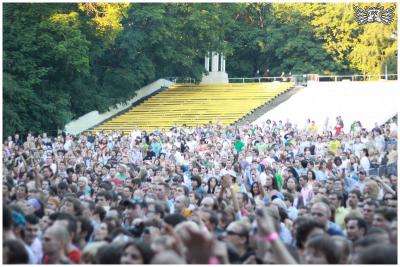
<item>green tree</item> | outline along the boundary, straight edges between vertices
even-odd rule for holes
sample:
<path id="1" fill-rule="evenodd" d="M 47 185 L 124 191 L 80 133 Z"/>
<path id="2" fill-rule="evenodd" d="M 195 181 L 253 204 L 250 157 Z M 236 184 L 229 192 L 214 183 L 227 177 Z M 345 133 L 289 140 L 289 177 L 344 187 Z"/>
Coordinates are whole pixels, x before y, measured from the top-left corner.
<path id="1" fill-rule="evenodd" d="M 9 125 L 5 126 L 3 130 L 4 134 L 11 134 L 16 130 L 20 131 L 29 129 L 36 131 L 50 128 L 54 129 L 58 126 L 63 126 L 67 119 L 65 115 L 70 108 L 64 102 L 60 103 L 61 94 L 55 97 L 47 97 L 55 94 L 48 89 L 47 94 L 40 94 L 46 91 L 46 83 L 48 83 L 49 74 L 52 70 L 52 66 L 47 66 L 43 63 L 48 55 L 42 45 L 41 40 L 37 37 L 41 34 L 40 21 L 52 16 L 59 9 L 63 9 L 64 5 L 50 5 L 46 4 L 41 6 L 30 4 L 4 4 L 3 14 L 5 18 L 3 35 L 4 39 L 3 61 L 4 65 L 4 83 L 3 87 L 4 111 L 3 118 Z"/>
<path id="2" fill-rule="evenodd" d="M 253 3 L 249 4 L 239 4 L 233 9 L 236 13 L 234 15 L 235 21 L 228 30 L 229 32 L 227 40 L 233 51 L 228 55 L 227 66 L 230 76 L 243 76 L 252 77 L 256 71 L 266 69 L 274 60 L 269 53 L 269 38 L 267 29 L 274 21 L 272 15 L 271 4 L 265 3 Z"/>
<path id="3" fill-rule="evenodd" d="M 395 13 L 394 22 L 389 25 L 378 23 L 373 23 L 362 25 L 358 25 L 355 18 L 353 7 L 356 5 L 363 9 L 366 7 L 372 7 L 374 3 L 330 3 L 284 4 L 274 4 L 276 8 L 283 12 L 289 19 L 294 12 L 299 13 L 311 26 L 316 39 L 323 42 L 323 47 L 332 57 L 335 62 L 339 63 L 344 67 L 339 73 L 346 74 L 352 73 L 373 74 L 381 74 L 383 66 L 386 61 L 394 62 L 395 55 L 395 51 L 397 47 L 397 38 L 392 37 L 397 31 L 397 12 Z M 385 9 L 394 5 L 397 11 L 397 3 L 377 4 Z M 395 71 L 396 67 L 391 67 L 391 71 Z M 388 64 L 392 66 L 395 64 Z"/>
<path id="4" fill-rule="evenodd" d="M 381 23 L 372 23 L 359 26 L 361 28 L 361 32 L 357 39 L 358 43 L 349 55 L 351 66 L 358 69 L 363 74 L 379 75 L 384 73 L 385 64 L 389 63 L 389 71 L 393 73 L 397 73 L 397 64 L 395 63 L 397 59 L 397 26 L 395 22 L 397 21 L 397 12 L 395 12 L 395 16 L 393 22 L 388 25 Z M 384 9 L 388 9 L 390 6 L 394 6 L 397 10 L 397 3 L 386 3 L 381 5 Z M 359 7 L 371 6 L 371 4 L 364 4 Z"/>
<path id="5" fill-rule="evenodd" d="M 237 22 L 231 30 L 230 39 L 230 43 L 234 49 L 232 62 L 228 62 L 229 72 L 238 76 L 244 73 L 248 76 L 253 76 L 258 69 L 261 76 L 269 69 L 269 75 L 280 76 L 282 72 L 295 74 L 310 73 L 314 73 L 327 74 L 336 72 L 344 68 L 339 64 L 334 62 L 329 54 L 323 47 L 323 42 L 316 37 L 311 26 L 300 12 L 291 9 L 282 4 L 256 3 L 246 4 L 246 8 L 239 13 L 237 17 Z"/>
<path id="6" fill-rule="evenodd" d="M 294 74 L 312 73 L 327 74 L 354 73 L 375 74 L 382 73 L 386 65 L 390 73 L 397 72 L 397 25 L 372 24 L 360 25 L 355 23 L 352 3 L 164 3 L 160 4 L 124 3 L 58 3 L 54 4 L 40 3 L 4 3 L 3 8 L 3 76 L 3 134 L 8 135 L 16 131 L 46 131 L 64 127 L 67 122 L 93 110 L 105 111 L 112 106 L 132 98 L 137 90 L 158 78 L 174 76 L 200 79 L 204 72 L 204 55 L 211 51 L 223 52 L 227 58 L 227 70 L 230 76 L 247 77 L 253 76 L 258 69 L 262 76 L 266 69 L 270 70 L 269 75 L 280 75 L 282 71 Z M 383 3 L 385 9 L 393 5 L 397 8 L 396 3 Z M 361 8 L 369 5 L 360 3 Z"/>
<path id="7" fill-rule="evenodd" d="M 119 32 L 123 31 L 123 26 L 121 22 L 124 17 L 126 17 L 126 13 L 130 5 L 129 3 L 103 3 L 79 3 L 78 7 L 85 17 L 85 20 L 88 25 L 93 32 L 96 37 L 104 42 L 106 46 L 113 44 Z"/>

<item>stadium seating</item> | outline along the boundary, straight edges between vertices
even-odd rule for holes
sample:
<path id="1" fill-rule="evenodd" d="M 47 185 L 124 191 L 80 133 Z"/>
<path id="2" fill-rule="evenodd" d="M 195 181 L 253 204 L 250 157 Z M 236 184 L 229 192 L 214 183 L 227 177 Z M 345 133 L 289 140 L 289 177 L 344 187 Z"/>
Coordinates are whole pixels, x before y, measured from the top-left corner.
<path id="1" fill-rule="evenodd" d="M 210 122 L 215 123 L 219 120 L 224 126 L 232 124 L 291 88 L 295 84 L 289 83 L 255 83 L 233 84 L 202 84 L 198 85 L 188 84 L 176 84 L 157 94 L 149 98 L 142 103 L 133 107 L 121 115 L 112 118 L 104 122 L 91 131 L 95 131 L 93 132 L 104 130 L 108 131 L 115 130 L 129 131 L 136 127 L 140 129 L 147 130 L 169 128 L 173 126 L 177 123 L 180 127 L 184 122 L 188 126 L 202 125 Z"/>

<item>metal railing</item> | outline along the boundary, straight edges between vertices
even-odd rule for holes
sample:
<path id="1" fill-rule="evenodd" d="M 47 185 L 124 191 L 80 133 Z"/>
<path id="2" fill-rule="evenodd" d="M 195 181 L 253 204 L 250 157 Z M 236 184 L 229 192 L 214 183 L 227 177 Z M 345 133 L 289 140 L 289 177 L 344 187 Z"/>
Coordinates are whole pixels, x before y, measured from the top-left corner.
<path id="1" fill-rule="evenodd" d="M 166 77 L 162 78 L 165 79 L 175 83 L 184 83 L 195 84 L 199 82 L 195 79 L 190 77 L 176 77 L 172 76 L 170 77 Z"/>
<path id="2" fill-rule="evenodd" d="M 307 74 L 303 74 L 301 75 L 293 75 L 289 77 L 283 77 L 279 76 L 273 77 L 241 77 L 229 78 L 229 83 L 245 83 L 278 82 L 295 82 L 296 85 L 302 85 L 306 86 L 308 81 L 325 82 L 355 81 L 365 81 L 388 80 L 398 80 L 398 74 L 376 75 L 329 75 Z"/>
<path id="3" fill-rule="evenodd" d="M 295 75 L 284 77 L 280 76 L 264 77 L 238 77 L 228 78 L 229 83 L 253 83 L 276 82 L 293 82 L 297 85 L 302 85 L 306 86 L 308 81 L 325 82 L 357 81 L 366 81 L 389 80 L 398 80 L 398 74 L 394 74 L 360 75 L 329 75 L 307 74 L 302 74 L 300 75 Z M 184 83 L 195 84 L 200 82 L 194 78 L 188 77 L 176 77 L 173 76 L 169 77 L 164 77 L 164 79 L 168 80 L 175 83 Z"/>
<path id="4" fill-rule="evenodd" d="M 398 74 L 388 74 L 386 75 L 328 75 L 330 76 L 324 75 L 318 76 L 319 80 L 319 82 L 330 81 L 366 81 L 387 80 L 397 80 L 397 78 Z"/>
<path id="5" fill-rule="evenodd" d="M 397 174 L 398 172 L 398 167 L 397 162 L 386 165 L 380 165 L 373 167 L 369 169 L 368 174 L 371 176 L 375 175 L 380 176 L 391 174 Z"/>
<path id="6" fill-rule="evenodd" d="M 228 78 L 229 82 L 232 83 L 250 83 L 273 82 L 288 82 L 293 81 L 294 77 L 280 77 L 276 76 L 278 77 L 262 77 L 238 78 Z"/>

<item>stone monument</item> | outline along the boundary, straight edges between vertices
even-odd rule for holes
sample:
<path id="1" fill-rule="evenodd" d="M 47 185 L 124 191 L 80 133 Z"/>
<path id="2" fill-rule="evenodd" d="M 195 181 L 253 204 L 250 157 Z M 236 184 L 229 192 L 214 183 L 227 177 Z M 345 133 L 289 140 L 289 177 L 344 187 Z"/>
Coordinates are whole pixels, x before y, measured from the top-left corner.
<path id="1" fill-rule="evenodd" d="M 223 54 L 215 53 L 217 52 L 212 52 L 205 56 L 205 68 L 207 72 L 208 70 L 208 76 L 207 74 L 203 75 L 202 81 L 201 82 L 202 84 L 219 83 L 229 83 L 228 76 L 229 75 L 225 72 L 225 68 L 226 60 Z M 211 69 L 210 71 L 210 66 L 211 65 Z M 210 60 L 211 60 L 211 64 L 210 64 Z M 211 53 L 211 58 L 210 56 Z"/>

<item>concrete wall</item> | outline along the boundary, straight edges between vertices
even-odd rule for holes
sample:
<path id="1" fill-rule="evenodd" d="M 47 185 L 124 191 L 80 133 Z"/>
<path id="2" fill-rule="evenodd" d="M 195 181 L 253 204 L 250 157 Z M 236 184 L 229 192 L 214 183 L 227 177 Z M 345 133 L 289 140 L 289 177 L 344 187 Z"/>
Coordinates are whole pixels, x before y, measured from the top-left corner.
<path id="1" fill-rule="evenodd" d="M 202 79 L 201 84 L 207 84 L 224 83 L 229 83 L 228 74 L 225 72 L 219 72 L 221 71 L 214 72 L 212 71 L 207 74 L 209 75 L 203 75 Z"/>
<path id="2" fill-rule="evenodd" d="M 94 126 L 111 117 L 129 107 L 135 102 L 151 94 L 162 87 L 169 87 L 175 83 L 164 79 L 160 79 L 142 88 L 136 92 L 136 97 L 132 98 L 125 104 L 118 104 L 116 108 L 114 108 L 107 112 L 100 114 L 97 110 L 88 113 L 82 116 L 77 119 L 70 122 L 65 126 L 65 132 L 73 134 L 78 134 Z"/>

